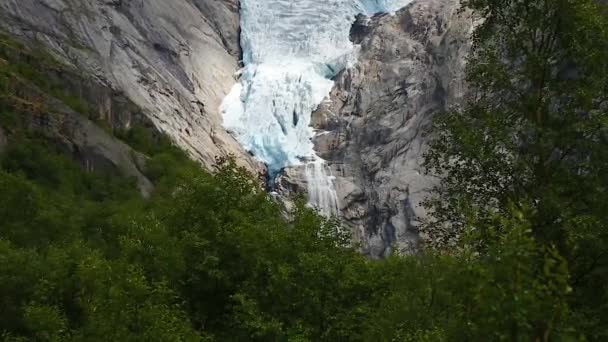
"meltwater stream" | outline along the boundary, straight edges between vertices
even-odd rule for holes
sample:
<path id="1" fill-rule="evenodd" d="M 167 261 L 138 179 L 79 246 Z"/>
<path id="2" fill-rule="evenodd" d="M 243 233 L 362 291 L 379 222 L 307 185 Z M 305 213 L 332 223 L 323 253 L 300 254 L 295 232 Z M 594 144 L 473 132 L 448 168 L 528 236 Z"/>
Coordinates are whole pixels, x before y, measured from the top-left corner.
<path id="1" fill-rule="evenodd" d="M 338 212 L 338 203 L 334 183 L 334 179 L 324 161 L 315 154 L 312 141 L 315 132 L 311 126 L 311 114 L 329 93 L 333 86 L 332 78 L 340 71 L 355 61 L 358 49 L 349 41 L 349 31 L 356 15 L 360 13 L 392 12 L 405 5 L 412 0 L 241 0 L 241 41 L 244 67 L 240 83 L 235 86 L 222 104 L 225 128 L 233 133 L 244 147 L 260 160 L 267 164 L 270 176 L 274 178 L 284 167 L 305 165 L 309 202 L 328 216 Z"/>

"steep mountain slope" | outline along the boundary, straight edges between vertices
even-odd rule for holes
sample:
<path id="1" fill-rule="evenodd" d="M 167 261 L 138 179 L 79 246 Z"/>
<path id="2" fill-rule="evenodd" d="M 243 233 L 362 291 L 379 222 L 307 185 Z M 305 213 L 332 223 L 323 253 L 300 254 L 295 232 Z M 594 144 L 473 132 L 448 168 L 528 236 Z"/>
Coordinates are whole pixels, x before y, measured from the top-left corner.
<path id="1" fill-rule="evenodd" d="M 82 75 L 76 70 L 58 62 L 43 51 L 28 47 L 8 36 L 0 35 L 0 129 L 4 130 L 0 136 L 0 153 L 6 147 L 26 149 L 30 146 L 17 146 L 29 140 L 26 136 L 44 140 L 46 145 L 56 147 L 66 155 L 80 163 L 84 170 L 113 174 L 135 179 L 142 194 L 147 197 L 152 191 L 152 184 L 142 172 L 147 158 L 114 136 L 128 131 L 120 128 L 120 121 L 128 117 L 129 121 L 136 122 L 140 125 L 144 122 L 135 105 L 123 96 L 116 94 L 106 87 Z M 115 118 L 117 122 L 104 121 L 97 113 L 109 107 L 123 116 Z M 96 100 L 103 96 L 107 101 L 101 102 Z"/>
<path id="2" fill-rule="evenodd" d="M 444 111 L 456 104 L 463 94 L 463 80 L 464 62 L 469 46 L 469 35 L 474 22 L 466 13 L 458 14 L 459 2 L 455 0 L 414 1 L 395 15 L 379 15 L 372 18 L 359 17 L 351 32 L 351 40 L 361 44 L 361 54 L 358 63 L 338 76 L 329 101 L 324 102 L 313 115 L 314 127 L 324 132 L 315 138 L 316 149 L 321 157 L 328 161 L 335 177 L 342 217 L 355 231 L 364 244 L 366 252 L 373 256 L 385 256 L 395 250 L 412 251 L 416 246 L 418 237 L 417 223 L 425 214 L 420 205 L 426 190 L 433 180 L 423 175 L 420 165 L 425 146 L 423 131 L 434 113 Z M 302 169 L 289 169 L 279 182 L 284 194 L 306 187 Z"/>
<path id="3" fill-rule="evenodd" d="M 263 167 L 222 127 L 223 119 L 219 110 L 220 104 L 237 80 L 240 56 L 239 4 L 237 0 L 158 0 L 136 1 L 114 0 L 5 0 L 0 3 L 0 29 L 30 48 L 48 51 L 57 62 L 47 75 L 87 104 L 86 114 L 53 94 L 43 94 L 64 111 L 67 121 L 52 121 L 56 125 L 41 125 L 32 118 L 35 127 L 68 143 L 84 166 L 99 167 L 108 164 L 140 180 L 140 187 L 145 194 L 151 187 L 139 171 L 142 157 L 130 158 L 135 154 L 111 135 L 113 131 L 126 130 L 135 125 L 152 126 L 166 134 L 195 159 L 210 168 L 216 157 L 232 154 L 251 170 L 260 171 Z M 446 110 L 462 97 L 462 75 L 472 21 L 467 15 L 457 13 L 459 0 L 416 0 L 394 15 L 359 16 L 351 31 L 351 40 L 360 46 L 359 63 L 335 76 L 335 85 L 327 101 L 323 102 L 311 119 L 314 128 L 320 132 L 314 139 L 316 154 L 326 160 L 335 181 L 339 213 L 364 244 L 367 254 L 383 257 L 395 250 L 411 251 L 416 247 L 418 219 L 425 216 L 420 203 L 431 180 L 423 176 L 419 166 L 424 147 L 422 132 L 434 113 Z M 305 166 L 285 169 L 277 180 L 277 192 L 285 201 L 294 194 L 310 191 Z M 109 130 L 100 130 L 96 121 L 109 125 Z M 387 9 L 389 2 L 383 1 L 377 5 Z M 30 89 L 33 95 L 45 90 Z M 0 149 L 4 139 L 0 131 Z"/>
<path id="4" fill-rule="evenodd" d="M 93 93 L 91 100 L 102 104 L 98 114 L 109 121 L 128 127 L 131 121 L 131 115 L 111 105 L 112 99 L 116 94 L 123 95 L 135 104 L 157 129 L 167 134 L 196 159 L 210 167 L 217 155 L 235 154 L 240 160 L 254 168 L 259 167 L 221 127 L 222 119 L 216 109 L 234 82 L 234 74 L 239 69 L 238 18 L 238 4 L 237 0 L 207 1 L 201 0 L 155 1 L 40 0 L 7 0 L 0 3 L 0 28 L 30 45 L 41 45 L 48 49 L 60 62 L 79 71 L 109 90 L 104 93 Z"/>

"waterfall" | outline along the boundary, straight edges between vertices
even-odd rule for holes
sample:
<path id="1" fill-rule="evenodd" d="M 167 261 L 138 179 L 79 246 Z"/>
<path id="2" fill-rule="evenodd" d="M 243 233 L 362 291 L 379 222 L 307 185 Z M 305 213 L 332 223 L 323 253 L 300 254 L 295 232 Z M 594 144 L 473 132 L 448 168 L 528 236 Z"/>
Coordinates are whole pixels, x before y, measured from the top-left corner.
<path id="1" fill-rule="evenodd" d="M 332 79 L 339 72 L 355 62 L 358 48 L 349 41 L 350 28 L 357 13 L 391 12 L 411 1 L 409 0 L 241 0 L 241 40 L 244 67 L 240 83 L 236 85 L 224 100 L 221 109 L 224 116 L 224 127 L 235 135 L 243 147 L 268 166 L 270 178 L 274 178 L 284 167 L 305 165 L 307 185 L 310 204 L 318 208 L 326 215 L 338 214 L 338 203 L 333 176 L 329 167 L 315 152 L 312 140 L 315 134 L 311 124 L 311 114 L 330 92 L 334 84 Z"/>
<path id="2" fill-rule="evenodd" d="M 328 217 L 339 214 L 339 204 L 334 182 L 335 178 L 332 174 L 330 169 L 322 159 L 318 158 L 312 162 L 307 163 L 305 167 L 306 171 L 307 186 L 309 201 L 309 203 L 319 209 L 322 214 Z"/>

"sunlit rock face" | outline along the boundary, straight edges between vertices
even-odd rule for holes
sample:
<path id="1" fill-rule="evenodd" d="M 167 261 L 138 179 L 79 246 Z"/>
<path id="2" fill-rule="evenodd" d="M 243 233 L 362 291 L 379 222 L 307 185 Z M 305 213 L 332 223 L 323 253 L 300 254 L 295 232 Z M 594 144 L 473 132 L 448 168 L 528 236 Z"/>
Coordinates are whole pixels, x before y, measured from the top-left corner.
<path id="1" fill-rule="evenodd" d="M 115 0 L 2 0 L 0 4 L 0 29 L 18 38 L 49 49 L 61 62 L 75 67 L 84 75 L 104 84 L 135 103 L 158 129 L 166 133 L 180 146 L 205 165 L 211 167 L 216 156 L 232 154 L 253 170 L 259 166 L 222 127 L 222 118 L 218 109 L 222 100 L 230 90 L 235 81 L 235 74 L 240 69 L 239 26 L 239 5 L 237 0 L 153 0 L 137 1 Z M 114 114 L 112 108 L 107 108 L 109 117 Z"/>
<path id="2" fill-rule="evenodd" d="M 335 84 L 327 101 L 323 101 L 312 117 L 311 123 L 318 133 L 313 140 L 316 155 L 325 160 L 334 177 L 340 216 L 353 230 L 363 244 L 365 253 L 375 257 L 382 257 L 394 252 L 410 253 L 416 250 L 419 236 L 417 228 L 425 213 L 421 204 L 434 180 L 424 175 L 420 165 L 425 146 L 423 132 L 434 114 L 440 113 L 459 103 L 464 91 L 463 75 L 466 56 L 469 50 L 469 37 L 473 23 L 466 13 L 458 14 L 458 0 L 417 0 L 393 15 L 383 14 L 368 18 L 359 16 L 351 31 L 351 40 L 361 44 L 357 62 L 337 75 Z M 288 170 L 279 178 L 280 192 L 287 194 L 298 188 L 306 190 L 300 166 L 294 170 Z"/>
<path id="3" fill-rule="evenodd" d="M 365 0 L 263 0 L 241 0 L 241 19 L 243 60 L 245 67 L 242 73 L 242 81 L 235 86 L 222 105 L 225 127 L 234 134 L 245 148 L 268 166 L 271 183 L 284 168 L 301 166 L 310 203 L 328 215 L 339 214 L 339 204 L 335 188 L 335 178 L 324 160 L 316 154 L 312 138 L 317 134 L 311 125 L 311 114 L 328 95 L 333 87 L 336 75 L 356 61 L 358 49 L 349 36 L 352 24 L 359 13 L 372 14 L 379 12 L 390 12 L 409 1 Z"/>

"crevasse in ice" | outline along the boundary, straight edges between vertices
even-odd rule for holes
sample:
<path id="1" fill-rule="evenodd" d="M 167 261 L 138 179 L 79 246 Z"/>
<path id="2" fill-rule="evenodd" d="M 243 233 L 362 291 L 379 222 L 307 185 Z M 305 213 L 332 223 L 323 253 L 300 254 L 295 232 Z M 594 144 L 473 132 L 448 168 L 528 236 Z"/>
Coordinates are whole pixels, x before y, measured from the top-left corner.
<path id="1" fill-rule="evenodd" d="M 257 158 L 267 164 L 270 176 L 274 177 L 286 166 L 305 165 L 310 204 L 318 208 L 326 215 L 338 214 L 338 202 L 334 185 L 334 179 L 324 161 L 315 154 L 312 141 L 315 132 L 310 125 L 311 114 L 329 93 L 333 85 L 332 77 L 355 61 L 357 49 L 349 40 L 349 31 L 356 14 L 361 13 L 393 12 L 412 0 L 241 0 L 241 40 L 244 67 L 240 83 L 235 86 L 223 102 L 221 109 L 224 116 L 224 127 L 235 135 L 241 144 Z"/>

